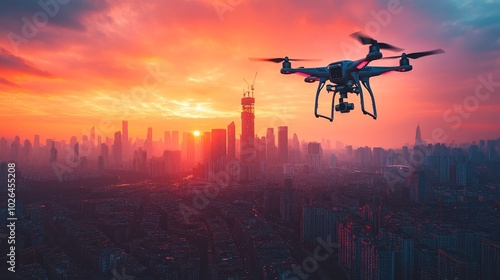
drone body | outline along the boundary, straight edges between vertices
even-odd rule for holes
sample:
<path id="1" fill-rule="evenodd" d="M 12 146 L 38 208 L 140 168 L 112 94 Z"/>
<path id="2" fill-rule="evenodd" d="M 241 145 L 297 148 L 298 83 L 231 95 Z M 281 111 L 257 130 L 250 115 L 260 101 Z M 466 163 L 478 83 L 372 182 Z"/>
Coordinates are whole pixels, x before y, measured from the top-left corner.
<path id="1" fill-rule="evenodd" d="M 376 119 L 377 115 L 375 100 L 369 81 L 370 78 L 391 72 L 407 72 L 413 69 L 409 62 L 409 59 L 416 59 L 425 56 L 434 54 L 443 53 L 441 49 L 430 51 L 406 54 L 404 52 L 401 56 L 387 57 L 384 58 L 400 58 L 399 66 L 391 66 L 387 67 L 377 66 L 366 66 L 371 62 L 382 58 L 383 56 L 379 49 L 387 49 L 395 51 L 401 51 L 403 50 L 385 43 L 380 43 L 373 39 L 359 33 L 351 34 L 363 44 L 370 44 L 369 51 L 366 57 L 355 61 L 345 60 L 332 63 L 325 67 L 307 68 L 302 67 L 296 68 L 292 68 L 291 61 L 303 61 L 308 59 L 292 59 L 287 57 L 283 58 L 257 59 L 251 60 L 268 61 L 278 63 L 282 62 L 281 74 L 298 74 L 304 76 L 304 81 L 308 83 L 319 82 L 316 94 L 315 105 L 315 116 L 318 118 L 323 118 L 334 121 L 334 110 L 343 113 L 348 113 L 354 109 L 354 104 L 344 101 L 347 97 L 348 93 L 354 93 L 360 96 L 360 101 L 362 112 Z M 327 85 L 326 89 L 329 93 L 333 92 L 331 113 L 330 116 L 325 116 L 318 113 L 318 102 L 321 91 L 328 81 L 335 85 Z M 361 83 L 370 95 L 372 106 L 372 112 L 365 110 L 364 98 Z M 335 106 L 335 98 L 337 93 L 339 93 L 339 103 Z"/>

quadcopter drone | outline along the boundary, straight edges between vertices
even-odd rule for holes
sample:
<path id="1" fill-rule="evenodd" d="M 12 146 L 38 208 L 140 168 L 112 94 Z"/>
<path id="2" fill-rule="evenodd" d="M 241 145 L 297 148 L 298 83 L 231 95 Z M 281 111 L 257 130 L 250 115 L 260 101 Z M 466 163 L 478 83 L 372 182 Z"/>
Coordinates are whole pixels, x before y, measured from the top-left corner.
<path id="1" fill-rule="evenodd" d="M 315 105 L 315 117 L 328 119 L 332 122 L 334 119 L 334 110 L 343 113 L 348 113 L 354 109 L 354 104 L 346 101 L 348 93 L 354 93 L 360 96 L 360 103 L 363 114 L 368 115 L 376 119 L 377 113 L 373 92 L 370 86 L 369 78 L 392 72 L 407 72 L 413 69 L 409 62 L 409 59 L 416 59 L 430 55 L 444 53 L 442 49 L 412 53 L 403 53 L 397 56 L 385 57 L 383 59 L 391 59 L 400 58 L 399 66 L 382 67 L 380 66 L 366 66 L 371 62 L 382 58 L 382 54 L 379 49 L 385 49 L 400 52 L 404 50 L 388 44 L 380 42 L 359 32 L 350 35 L 364 45 L 369 45 L 369 51 L 366 57 L 355 61 L 345 60 L 332 63 L 325 67 L 307 68 L 302 67 L 296 68 L 291 68 L 291 61 L 311 61 L 311 59 L 294 59 L 286 57 L 282 58 L 250 58 L 250 60 L 257 61 L 267 61 L 277 63 L 282 62 L 281 74 L 290 74 L 295 73 L 305 77 L 304 81 L 308 83 L 319 82 L 316 94 Z M 318 113 L 318 102 L 321 91 L 327 81 L 336 85 L 326 85 L 326 89 L 328 93 L 333 92 L 331 114 L 327 116 Z M 365 108 L 363 92 L 361 85 L 362 84 L 370 94 L 372 105 L 372 112 L 368 112 Z M 335 98 L 337 93 L 339 93 L 339 103 L 335 106 Z"/>

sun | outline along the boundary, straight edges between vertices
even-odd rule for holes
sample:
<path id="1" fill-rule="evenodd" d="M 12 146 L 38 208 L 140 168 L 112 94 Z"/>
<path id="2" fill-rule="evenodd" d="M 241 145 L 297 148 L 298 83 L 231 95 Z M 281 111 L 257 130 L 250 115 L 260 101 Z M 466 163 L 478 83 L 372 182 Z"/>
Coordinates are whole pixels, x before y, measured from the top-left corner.
<path id="1" fill-rule="evenodd" d="M 201 133 L 197 130 L 196 129 L 193 133 L 194 136 L 199 136 L 200 134 Z"/>

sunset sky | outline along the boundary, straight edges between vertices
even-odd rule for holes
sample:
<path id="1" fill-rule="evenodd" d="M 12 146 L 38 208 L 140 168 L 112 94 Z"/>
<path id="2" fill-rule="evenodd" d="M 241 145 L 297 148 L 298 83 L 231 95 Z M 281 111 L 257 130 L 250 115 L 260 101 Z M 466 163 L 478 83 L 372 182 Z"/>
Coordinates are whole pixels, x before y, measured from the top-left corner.
<path id="1" fill-rule="evenodd" d="M 237 135 L 241 131 L 240 102 L 245 84 L 243 78 L 250 82 L 258 71 L 255 84 L 256 110 L 256 133 L 265 135 L 265 128 L 287 125 L 291 133 L 296 132 L 301 140 L 319 140 L 323 138 L 360 146 L 398 147 L 413 142 L 416 126 L 420 124 L 423 138 L 433 143 L 432 131 L 440 130 L 440 140 L 460 142 L 500 138 L 500 1 L 401 1 L 279 0 L 170 0 L 146 1 L 122 0 L 41 0 L 51 4 L 44 8 L 35 1 L 21 0 L 1 0 L 0 8 L 0 136 L 33 139 L 33 134 L 38 134 L 43 138 L 69 139 L 72 134 L 80 137 L 95 126 L 97 134 L 112 137 L 114 132 L 121 129 L 121 120 L 128 120 L 130 137 L 146 138 L 147 128 L 152 126 L 154 140 L 162 138 L 164 130 L 195 131 L 208 131 L 213 128 L 225 128 L 233 120 L 237 126 Z M 358 96 L 350 94 L 348 100 L 355 103 L 355 110 L 348 114 L 336 114 L 335 122 L 315 118 L 313 113 L 316 84 L 306 84 L 301 76 L 279 74 L 281 64 L 249 61 L 248 57 L 279 57 L 316 58 L 322 61 L 292 63 L 293 67 L 315 67 L 346 59 L 355 60 L 365 56 L 369 46 L 362 46 L 348 35 L 360 31 L 377 39 L 404 48 L 406 53 L 442 48 L 446 53 L 410 61 L 414 68 L 410 73 L 395 73 L 371 79 L 371 84 L 377 101 L 379 118 L 375 120 L 361 113 Z M 332 98 L 325 92 L 320 108 L 326 115 Z M 370 65 L 399 65 L 396 60 L 373 61 Z M 401 54 L 384 50 L 383 55 L 391 56 Z"/>

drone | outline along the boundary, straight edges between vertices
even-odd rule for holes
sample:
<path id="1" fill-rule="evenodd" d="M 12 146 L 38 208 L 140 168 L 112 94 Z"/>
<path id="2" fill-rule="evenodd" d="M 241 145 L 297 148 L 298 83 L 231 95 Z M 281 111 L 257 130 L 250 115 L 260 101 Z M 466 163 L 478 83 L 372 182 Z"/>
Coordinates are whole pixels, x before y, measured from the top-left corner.
<path id="1" fill-rule="evenodd" d="M 316 94 L 314 111 L 316 118 L 323 118 L 327 119 L 332 123 L 334 119 L 334 112 L 347 113 L 354 109 L 354 104 L 346 101 L 349 92 L 360 96 L 361 109 L 363 114 L 371 116 L 373 119 L 377 119 L 377 113 L 375 99 L 370 85 L 369 78 L 393 72 L 410 72 L 413 68 L 409 60 L 436 54 L 445 53 L 442 49 L 420 52 L 410 53 L 403 53 L 397 56 L 384 57 L 380 51 L 382 49 L 398 52 L 402 52 L 404 50 L 392 45 L 378 41 L 359 32 L 355 32 L 350 36 L 356 39 L 363 45 L 369 45 L 369 51 L 366 57 L 355 61 L 345 60 L 334 62 L 325 67 L 305 68 L 304 67 L 292 68 L 291 61 L 312 61 L 316 59 L 295 59 L 287 57 L 281 58 L 249 58 L 253 61 L 265 61 L 277 63 L 282 63 L 281 74 L 298 74 L 305 77 L 304 80 L 307 83 L 319 82 Z M 318 102 L 320 94 L 325 85 L 328 81 L 335 85 L 326 85 L 326 90 L 329 94 L 333 92 L 331 114 L 327 116 L 318 113 Z M 400 57 L 399 66 L 391 66 L 387 67 L 377 66 L 367 66 L 371 62 L 380 59 L 395 59 Z M 363 92 L 361 83 L 370 95 L 372 106 L 372 112 L 365 110 L 365 106 Z M 339 93 L 339 103 L 335 105 L 336 93 Z"/>

